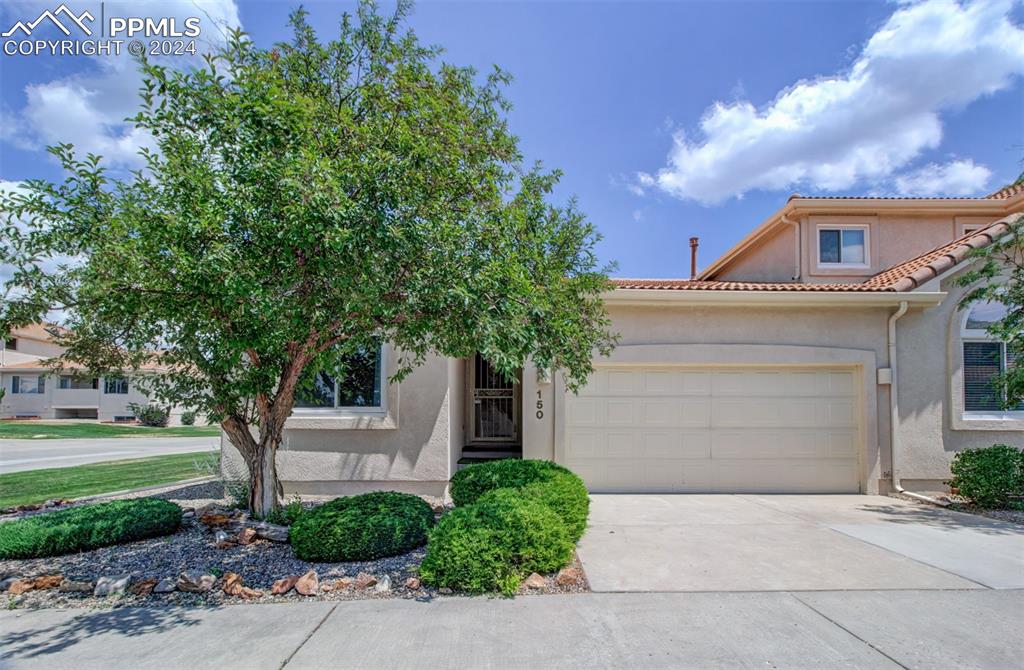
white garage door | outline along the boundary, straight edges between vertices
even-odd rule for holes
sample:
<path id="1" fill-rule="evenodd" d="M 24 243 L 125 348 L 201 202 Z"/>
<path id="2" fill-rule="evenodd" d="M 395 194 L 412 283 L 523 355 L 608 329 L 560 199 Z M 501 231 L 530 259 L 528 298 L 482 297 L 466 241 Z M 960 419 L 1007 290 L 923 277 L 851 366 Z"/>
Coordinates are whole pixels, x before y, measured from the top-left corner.
<path id="1" fill-rule="evenodd" d="M 792 367 L 766 368 L 633 366 L 599 368 L 578 396 L 567 394 L 564 464 L 582 476 L 591 491 L 818 492 L 855 492 L 859 491 L 858 462 L 858 384 L 853 370 Z"/>

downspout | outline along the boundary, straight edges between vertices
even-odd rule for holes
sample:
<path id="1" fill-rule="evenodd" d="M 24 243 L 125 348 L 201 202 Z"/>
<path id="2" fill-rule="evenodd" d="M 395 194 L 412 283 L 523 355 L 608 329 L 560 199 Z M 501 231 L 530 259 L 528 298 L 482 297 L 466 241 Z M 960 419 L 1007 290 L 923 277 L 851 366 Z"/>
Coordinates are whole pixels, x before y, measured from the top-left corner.
<path id="1" fill-rule="evenodd" d="M 904 300 L 900 302 L 899 308 L 888 318 L 888 360 L 890 371 L 890 455 L 891 483 L 896 492 L 902 495 L 936 505 L 945 506 L 941 501 L 918 493 L 908 491 L 902 486 L 898 472 L 899 429 L 898 380 L 897 353 L 897 334 L 896 323 L 908 310 L 908 302 Z"/>
<path id="2" fill-rule="evenodd" d="M 801 279 L 802 271 L 801 245 L 799 221 L 794 221 L 789 219 L 786 214 L 782 214 L 779 219 L 785 224 L 792 226 L 794 231 L 795 263 L 795 272 L 792 278 L 793 281 L 798 281 Z"/>

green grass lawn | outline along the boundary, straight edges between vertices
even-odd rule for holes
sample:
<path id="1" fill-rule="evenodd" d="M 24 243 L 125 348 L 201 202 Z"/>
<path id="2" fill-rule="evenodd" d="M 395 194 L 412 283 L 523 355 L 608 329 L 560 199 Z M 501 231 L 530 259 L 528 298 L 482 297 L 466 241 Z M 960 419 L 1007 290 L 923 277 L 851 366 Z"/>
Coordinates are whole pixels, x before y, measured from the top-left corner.
<path id="1" fill-rule="evenodd" d="M 181 426 L 162 428 L 156 428 L 134 425 L 124 425 L 89 423 L 42 423 L 38 421 L 0 421 L 0 439 L 67 439 L 121 437 L 198 437 L 219 435 L 220 429 L 219 425 L 205 426 Z"/>
<path id="2" fill-rule="evenodd" d="M 26 471 L 0 475 L 0 508 L 36 503 L 55 498 L 73 498 L 175 482 L 215 473 L 219 455 L 214 452 L 190 453 L 166 455 L 130 460 L 115 461 L 71 467 Z"/>

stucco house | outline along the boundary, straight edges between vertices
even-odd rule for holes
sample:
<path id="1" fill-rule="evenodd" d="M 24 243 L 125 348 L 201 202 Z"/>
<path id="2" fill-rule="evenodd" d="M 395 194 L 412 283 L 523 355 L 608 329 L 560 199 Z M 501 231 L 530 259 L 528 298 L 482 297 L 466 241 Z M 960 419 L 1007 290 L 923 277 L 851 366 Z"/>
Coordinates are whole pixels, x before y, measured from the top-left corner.
<path id="1" fill-rule="evenodd" d="M 131 377 L 93 377 L 74 374 L 71 370 L 55 376 L 46 364 L 46 360 L 60 355 L 64 349 L 53 342 L 47 327 L 41 324 L 34 324 L 26 327 L 14 329 L 6 341 L 0 340 L 0 388 L 5 389 L 0 403 L 0 419 L 34 418 L 43 419 L 95 419 L 106 422 L 135 420 L 130 404 L 148 404 L 148 398 Z M 171 408 L 169 424 L 179 426 L 182 408 Z"/>
<path id="2" fill-rule="evenodd" d="M 302 402 L 288 422 L 277 466 L 287 492 L 342 495 L 377 488 L 440 495 L 461 462 L 507 455 L 558 461 L 578 472 L 593 491 L 750 492 L 888 492 L 901 485 L 909 490 L 941 490 L 955 451 L 1001 443 L 1024 446 L 1024 411 L 1004 411 L 989 380 L 1005 363 L 1003 344 L 989 340 L 983 326 L 997 311 L 987 303 L 962 311 L 956 278 L 970 266 L 969 249 L 990 245 L 1024 209 L 1024 186 L 1017 185 L 980 198 L 848 198 L 795 196 L 711 265 L 689 279 L 616 279 L 606 298 L 607 311 L 622 340 L 610 357 L 595 360 L 596 372 L 578 396 L 568 392 L 559 374 L 527 365 L 514 383 L 492 373 L 486 360 L 433 357 L 401 383 L 387 383 L 392 357 L 387 345 L 361 360 L 352 379 L 339 381 L 322 374 L 317 392 Z M 222 437 L 226 462 L 245 472 L 234 448 Z"/>

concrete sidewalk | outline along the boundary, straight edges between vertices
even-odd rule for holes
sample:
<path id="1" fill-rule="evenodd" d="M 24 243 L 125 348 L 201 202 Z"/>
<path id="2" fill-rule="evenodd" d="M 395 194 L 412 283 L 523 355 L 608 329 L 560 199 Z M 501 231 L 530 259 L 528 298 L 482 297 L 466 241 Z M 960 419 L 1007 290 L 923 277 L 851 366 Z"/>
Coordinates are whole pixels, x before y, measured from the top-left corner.
<path id="1" fill-rule="evenodd" d="M 215 609 L 153 609 L 8 611 L 0 613 L 0 667 L 5 669 L 122 668 L 162 670 L 220 668 L 429 668 L 433 669 L 627 667 L 662 668 L 937 668 L 1024 668 L 1024 590 L 915 591 L 595 594 L 521 597 L 516 599 L 446 598 L 425 602 L 399 600 L 228 606 Z"/>

